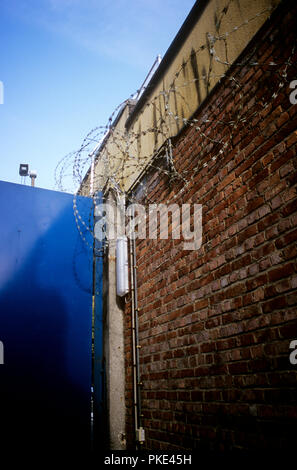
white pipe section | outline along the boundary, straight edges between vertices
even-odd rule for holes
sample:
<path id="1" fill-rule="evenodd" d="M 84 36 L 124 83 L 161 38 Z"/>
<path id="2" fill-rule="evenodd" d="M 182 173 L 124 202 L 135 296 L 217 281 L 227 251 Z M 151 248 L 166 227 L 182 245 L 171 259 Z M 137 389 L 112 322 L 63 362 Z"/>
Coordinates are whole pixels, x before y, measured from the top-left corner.
<path id="1" fill-rule="evenodd" d="M 118 237 L 116 244 L 116 283 L 117 295 L 121 297 L 125 295 L 129 292 L 128 269 L 128 242 L 127 237 Z"/>

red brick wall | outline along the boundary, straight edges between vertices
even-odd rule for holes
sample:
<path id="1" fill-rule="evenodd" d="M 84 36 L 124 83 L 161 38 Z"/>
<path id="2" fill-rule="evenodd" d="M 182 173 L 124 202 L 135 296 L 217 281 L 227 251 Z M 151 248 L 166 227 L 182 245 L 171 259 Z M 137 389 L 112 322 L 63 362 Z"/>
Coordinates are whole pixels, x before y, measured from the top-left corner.
<path id="1" fill-rule="evenodd" d="M 285 68 L 266 65 L 271 61 L 284 64 L 291 54 L 296 30 L 296 5 L 286 1 L 287 8 L 280 7 L 238 60 L 260 61 L 260 66 L 243 65 L 232 68 L 229 73 L 242 85 L 238 88 L 227 78 L 217 86 L 195 116 L 201 124 L 203 117 L 209 118 L 202 129 L 207 136 L 229 143 L 221 155 L 222 145 L 206 140 L 195 127 L 187 126 L 174 141 L 175 164 L 178 171 L 190 170 L 189 184 L 180 192 L 185 183 L 174 182 L 171 186 L 169 180 L 162 172 L 149 173 L 146 182 L 150 200 L 157 203 L 200 203 L 203 207 L 203 243 L 198 251 L 183 251 L 183 242 L 168 240 L 137 240 L 140 350 L 143 424 L 146 432 L 145 447 L 149 449 L 210 449 L 286 447 L 296 442 L 297 428 L 296 385 L 297 367 L 289 363 L 289 341 L 297 339 L 296 300 L 297 209 L 296 198 L 297 169 L 296 148 L 297 142 L 296 119 L 297 105 L 290 104 L 288 83 L 297 77 L 297 68 L 289 64 L 287 68 L 288 77 L 280 77 Z M 131 448 L 133 440 L 130 304 L 127 304 L 126 319 L 127 439 Z M 239 115 L 248 119 L 235 127 L 224 123 Z M 286 86 L 278 87 L 283 78 Z M 291 60 L 296 63 L 296 51 Z"/>

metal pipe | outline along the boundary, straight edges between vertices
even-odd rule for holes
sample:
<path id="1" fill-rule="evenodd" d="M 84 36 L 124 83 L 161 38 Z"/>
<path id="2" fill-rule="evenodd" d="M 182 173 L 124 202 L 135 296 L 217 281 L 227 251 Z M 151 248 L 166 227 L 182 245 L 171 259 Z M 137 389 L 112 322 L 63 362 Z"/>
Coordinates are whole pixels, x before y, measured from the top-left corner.
<path id="1" fill-rule="evenodd" d="M 140 369 L 139 353 L 140 347 L 139 341 L 138 326 L 138 302 L 137 279 L 137 275 L 136 252 L 136 245 L 134 237 L 132 240 L 133 260 L 133 268 L 134 274 L 133 272 L 134 282 L 134 295 L 135 317 L 135 329 L 136 351 L 136 372 L 137 386 L 138 408 L 138 413 L 139 429 L 142 423 L 141 404 L 141 398 L 140 394 L 141 390 Z"/>
<path id="2" fill-rule="evenodd" d="M 147 83 L 148 83 L 158 67 L 161 62 L 162 58 L 160 54 L 158 54 L 146 77 L 138 91 L 136 96 L 136 100 L 138 100 L 142 94 L 145 88 Z"/>
<path id="3" fill-rule="evenodd" d="M 133 264 L 134 260 L 133 251 L 133 247 L 131 237 L 130 240 L 129 246 L 130 250 L 130 267 L 131 289 L 131 307 L 132 313 L 131 317 L 132 339 L 132 356 L 133 378 L 133 404 L 134 416 L 135 436 L 137 435 L 138 425 L 139 425 L 138 412 L 138 404 L 137 381 L 137 375 L 136 368 L 137 370 L 136 347 L 136 334 L 135 315 L 134 290 L 135 292 L 134 283 L 134 273 Z"/>
<path id="4" fill-rule="evenodd" d="M 130 250 L 130 267 L 131 289 L 131 298 L 132 318 L 131 322 L 132 332 L 132 350 L 133 372 L 133 396 L 134 418 L 136 442 L 142 444 L 143 442 L 142 436 L 143 432 L 141 425 L 141 401 L 140 390 L 141 384 L 140 380 L 139 349 L 140 349 L 138 331 L 138 309 L 137 282 L 136 259 L 136 246 L 134 236 L 130 232 L 130 242 L 129 246 Z M 132 213 L 134 219 L 134 212 L 133 214 Z"/>

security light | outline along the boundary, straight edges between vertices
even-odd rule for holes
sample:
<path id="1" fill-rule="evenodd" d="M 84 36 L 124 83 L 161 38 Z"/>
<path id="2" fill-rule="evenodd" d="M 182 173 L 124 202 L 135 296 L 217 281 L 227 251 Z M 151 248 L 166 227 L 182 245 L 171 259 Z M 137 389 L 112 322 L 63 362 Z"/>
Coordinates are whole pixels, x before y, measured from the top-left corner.
<path id="1" fill-rule="evenodd" d="M 19 169 L 19 175 L 22 176 L 28 176 L 29 172 L 29 165 L 27 164 L 20 164 Z"/>

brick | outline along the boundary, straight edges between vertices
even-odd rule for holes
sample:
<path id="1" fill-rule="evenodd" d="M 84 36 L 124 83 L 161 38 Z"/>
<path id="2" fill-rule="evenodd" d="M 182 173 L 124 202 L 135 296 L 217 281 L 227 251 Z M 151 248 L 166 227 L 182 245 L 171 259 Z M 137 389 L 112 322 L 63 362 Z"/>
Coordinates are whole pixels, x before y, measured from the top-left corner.
<path id="1" fill-rule="evenodd" d="M 245 230 L 241 232 L 237 235 L 237 240 L 238 244 L 240 244 L 247 239 L 251 237 L 256 234 L 257 234 L 258 230 L 257 229 L 257 225 L 253 225 L 251 226 L 250 226 Z"/>
<path id="2" fill-rule="evenodd" d="M 295 269 L 294 268 L 294 264 L 292 263 L 288 263 L 288 264 L 281 266 L 278 267 L 268 272 L 268 278 L 270 282 L 273 282 L 282 278 L 288 277 L 289 276 L 294 273 Z"/>
<path id="3" fill-rule="evenodd" d="M 248 45 L 241 63 L 230 71 L 239 85 L 223 79 L 193 115 L 206 137 L 193 126 L 185 126 L 173 140 L 175 168 L 185 172 L 187 183 L 169 180 L 165 173 L 152 167 L 143 180 L 150 200 L 160 202 L 203 203 L 203 243 L 199 251 L 182 251 L 180 240 L 137 241 L 138 287 L 141 378 L 143 385 L 141 390 L 143 421 L 146 433 L 146 449 L 179 449 L 208 447 L 249 449 L 258 447 L 271 448 L 292 444 L 290 429 L 296 428 L 296 397 L 294 393 L 297 373 L 289 361 L 289 344 L 292 339 L 297 339 L 296 304 L 297 211 L 296 200 L 296 106 L 291 105 L 288 98 L 289 87 L 279 92 L 280 66 L 276 74 L 268 64 L 270 60 L 278 63 L 289 58 L 297 27 L 297 4 L 288 0 L 290 4 L 280 8 L 261 29 L 259 39 L 255 35 L 253 47 Z M 124 319 L 125 326 L 127 438 L 132 449 L 134 441 L 131 332 L 131 307 L 127 301 Z M 209 139 L 225 139 L 229 144 L 217 160 L 219 146 Z M 240 116 L 246 118 L 245 122 L 238 121 L 236 130 L 225 123 Z M 287 66 L 287 81 L 295 79 L 294 67 Z M 261 67 L 250 67 L 249 63 L 254 60 L 261 63 Z M 164 161 L 157 159 L 157 165 L 164 165 Z M 297 53 L 290 60 L 297 60 Z M 276 89 L 277 97 L 271 97 Z"/>
<path id="4" fill-rule="evenodd" d="M 250 290 L 256 289 L 258 287 L 264 285 L 267 281 L 267 274 L 265 273 L 262 274 L 252 279 L 247 281 L 246 284 L 247 289 Z"/>
<path id="5" fill-rule="evenodd" d="M 294 131 L 290 137 L 288 138 L 286 142 L 287 148 L 289 148 L 294 144 L 297 142 L 297 131 Z"/>
<path id="6" fill-rule="evenodd" d="M 248 363 L 246 362 L 234 362 L 236 363 L 229 364 L 228 367 L 229 373 L 232 375 L 239 374 L 243 374 L 248 372 Z"/>
<path id="7" fill-rule="evenodd" d="M 289 245 L 297 240 L 297 229 L 294 230 L 288 233 L 281 238 L 277 239 L 275 243 L 277 248 L 281 248 L 285 247 Z"/>
<path id="8" fill-rule="evenodd" d="M 297 212 L 297 199 L 294 200 L 290 202 L 282 209 L 282 213 L 284 217 L 285 217 L 295 212 Z"/>
<path id="9" fill-rule="evenodd" d="M 285 308 L 287 304 L 286 300 L 287 299 L 283 296 L 264 303 L 262 306 L 263 313 L 267 313 L 273 311 Z"/>

